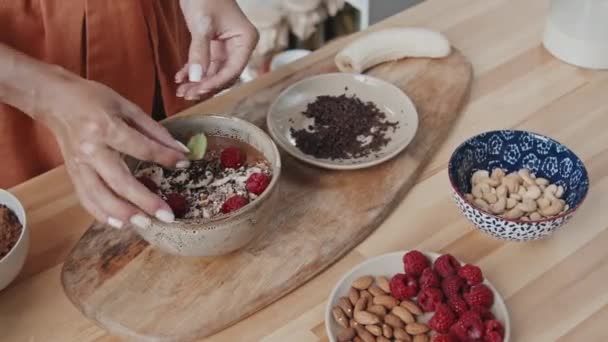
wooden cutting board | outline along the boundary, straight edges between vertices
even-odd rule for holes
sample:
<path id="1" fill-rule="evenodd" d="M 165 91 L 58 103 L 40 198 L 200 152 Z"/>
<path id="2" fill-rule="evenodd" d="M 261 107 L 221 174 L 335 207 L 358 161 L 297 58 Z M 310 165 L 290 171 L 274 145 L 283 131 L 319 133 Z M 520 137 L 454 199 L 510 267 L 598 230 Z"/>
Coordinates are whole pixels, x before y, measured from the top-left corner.
<path id="1" fill-rule="evenodd" d="M 113 333 L 138 340 L 189 341 L 212 334 L 258 311 L 306 282 L 348 252 L 373 232 L 407 193 L 428 160 L 446 137 L 467 97 L 472 79 L 471 64 L 455 50 L 449 57 L 440 60 L 412 59 L 383 64 L 367 73 L 391 82 L 405 91 L 412 99 L 418 109 L 420 120 L 418 133 L 412 143 L 395 159 L 370 169 L 355 171 L 328 171 L 310 167 L 283 154 L 284 167 L 280 187 L 282 201 L 276 209 L 275 226 L 243 250 L 227 256 L 211 258 L 178 257 L 164 254 L 150 246 L 130 229 L 115 230 L 101 224 L 91 226 L 68 257 L 62 271 L 62 282 L 67 296 L 85 315 Z M 269 103 L 287 86 L 307 76 L 336 71 L 332 58 L 326 58 L 312 67 L 283 79 L 234 105 L 232 112 L 262 126 Z"/>

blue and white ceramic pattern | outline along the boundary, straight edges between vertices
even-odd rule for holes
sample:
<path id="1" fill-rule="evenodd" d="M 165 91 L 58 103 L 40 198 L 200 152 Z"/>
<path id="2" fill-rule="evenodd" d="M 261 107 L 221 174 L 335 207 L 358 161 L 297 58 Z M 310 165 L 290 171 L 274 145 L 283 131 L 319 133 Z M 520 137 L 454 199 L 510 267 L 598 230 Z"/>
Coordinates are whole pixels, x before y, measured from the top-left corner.
<path id="1" fill-rule="evenodd" d="M 483 133 L 468 139 L 454 151 L 449 162 L 448 171 L 453 191 L 453 197 L 457 205 L 464 215 L 481 230 L 499 239 L 522 241 L 544 238 L 568 221 L 585 198 L 589 187 L 589 182 L 587 172 L 581 160 L 569 149 L 553 139 L 534 133 L 524 131 L 502 130 Z M 570 209 L 564 213 L 554 217 L 536 221 L 513 220 L 502 218 L 482 210 L 471 204 L 464 198 L 464 194 L 470 192 L 470 181 L 472 173 L 481 169 L 490 171 L 497 167 L 505 169 L 508 173 L 524 168 L 528 168 L 539 177 L 547 178 L 550 182 L 563 187 L 565 191 L 563 197 Z"/>

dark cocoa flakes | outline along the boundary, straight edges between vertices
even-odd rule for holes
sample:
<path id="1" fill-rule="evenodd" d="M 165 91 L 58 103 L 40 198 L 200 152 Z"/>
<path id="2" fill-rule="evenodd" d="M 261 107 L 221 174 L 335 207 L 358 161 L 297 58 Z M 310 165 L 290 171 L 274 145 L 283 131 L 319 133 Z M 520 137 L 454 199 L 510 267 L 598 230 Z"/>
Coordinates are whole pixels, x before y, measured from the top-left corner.
<path id="1" fill-rule="evenodd" d="M 307 117 L 314 119 L 314 124 L 305 129 L 297 130 L 290 128 L 297 147 L 303 152 L 318 158 L 333 159 L 347 159 L 365 157 L 387 145 L 390 140 L 386 135 L 389 129 L 395 130 L 398 126 L 396 122 L 388 122 L 385 114 L 377 108 L 375 104 L 370 102 L 364 102 L 355 96 L 339 95 L 341 96 L 319 96 L 314 102 L 310 103 L 302 114 Z"/>
<path id="2" fill-rule="evenodd" d="M 4 205 L 0 204 L 0 259 L 1 259 L 8 254 L 17 242 L 21 234 L 22 226 L 20 222 L 14 212 Z"/>

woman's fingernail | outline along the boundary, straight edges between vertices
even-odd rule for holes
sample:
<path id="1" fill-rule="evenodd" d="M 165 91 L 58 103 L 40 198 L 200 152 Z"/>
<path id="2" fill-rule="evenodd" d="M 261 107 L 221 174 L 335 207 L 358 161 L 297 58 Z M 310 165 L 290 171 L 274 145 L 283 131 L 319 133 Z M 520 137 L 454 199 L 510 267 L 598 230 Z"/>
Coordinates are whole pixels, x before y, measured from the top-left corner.
<path id="1" fill-rule="evenodd" d="M 202 78 L 203 73 L 203 69 L 201 65 L 199 64 L 190 64 L 188 69 L 188 73 L 189 81 L 192 82 L 200 82 Z"/>
<path id="2" fill-rule="evenodd" d="M 117 229 L 121 229 L 122 228 L 124 224 L 122 221 L 112 217 L 108 217 L 107 221 L 108 225 L 109 225 Z"/>
<path id="3" fill-rule="evenodd" d="M 191 164 L 189 160 L 181 160 L 176 163 L 176 168 L 180 169 L 184 169 L 189 168 Z"/>
<path id="4" fill-rule="evenodd" d="M 200 90 L 199 89 L 197 93 L 203 95 L 201 94 L 206 94 L 210 92 L 210 90 L 204 89 Z"/>
<path id="5" fill-rule="evenodd" d="M 141 214 L 135 214 L 137 215 L 133 215 L 130 219 L 131 224 L 144 229 L 148 228 L 151 224 L 151 219 L 148 217 Z"/>
<path id="6" fill-rule="evenodd" d="M 190 153 L 190 152 L 189 148 L 180 141 L 178 140 L 176 140 L 176 142 L 177 144 L 184 153 Z"/>
<path id="7" fill-rule="evenodd" d="M 189 101 L 196 101 L 200 100 L 200 97 L 193 95 L 195 96 L 190 95 L 184 98 Z"/>
<path id="8" fill-rule="evenodd" d="M 175 218 L 173 213 L 170 211 L 164 209 L 160 209 L 155 213 L 155 217 L 160 220 L 167 223 L 170 223 L 174 222 Z"/>

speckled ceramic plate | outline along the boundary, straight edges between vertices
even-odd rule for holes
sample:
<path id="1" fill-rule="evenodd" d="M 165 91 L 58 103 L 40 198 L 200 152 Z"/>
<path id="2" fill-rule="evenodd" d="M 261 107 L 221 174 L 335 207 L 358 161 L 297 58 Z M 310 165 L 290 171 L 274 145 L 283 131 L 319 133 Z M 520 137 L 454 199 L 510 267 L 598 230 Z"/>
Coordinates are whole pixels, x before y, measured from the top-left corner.
<path id="1" fill-rule="evenodd" d="M 366 75 L 354 74 L 330 73 L 307 78 L 289 87 L 280 94 L 270 107 L 267 117 L 267 124 L 271 135 L 277 144 L 291 155 L 300 160 L 322 168 L 342 170 L 366 168 L 384 162 L 395 156 L 405 148 L 414 138 L 418 125 L 418 116 L 415 106 L 408 96 L 399 88 L 383 80 Z M 399 126 L 394 131 L 389 129 L 386 136 L 390 138 L 389 143 L 380 150 L 365 157 L 348 159 L 320 159 L 304 153 L 295 145 L 295 140 L 291 133 L 291 128 L 298 130 L 308 127 L 312 123 L 312 119 L 306 118 L 302 113 L 308 104 L 314 101 L 318 96 L 325 95 L 337 96 L 342 94 L 354 95 L 365 102 L 370 101 L 386 114 L 388 121 L 397 122 Z"/>
<path id="2" fill-rule="evenodd" d="M 403 267 L 402 256 L 409 251 L 401 251 L 382 255 L 371 258 L 356 266 L 337 282 L 328 299 L 325 311 L 325 320 L 326 332 L 331 342 L 337 342 L 336 336 L 340 329 L 340 327 L 335 321 L 332 316 L 331 310 L 337 304 L 340 297 L 347 296 L 348 292 L 353 281 L 362 276 L 368 275 L 377 276 L 384 276 L 390 279 L 391 276 L 398 273 L 403 273 Z M 508 311 L 505 303 L 501 295 L 486 278 L 483 283 L 491 289 L 494 294 L 494 304 L 491 311 L 499 321 L 503 323 L 505 330 L 504 342 L 510 342 L 510 321 Z M 423 253 L 433 262 L 441 255 L 437 253 L 425 252 Z M 426 322 L 432 317 L 432 313 L 427 313 L 422 316 L 421 322 Z"/>

